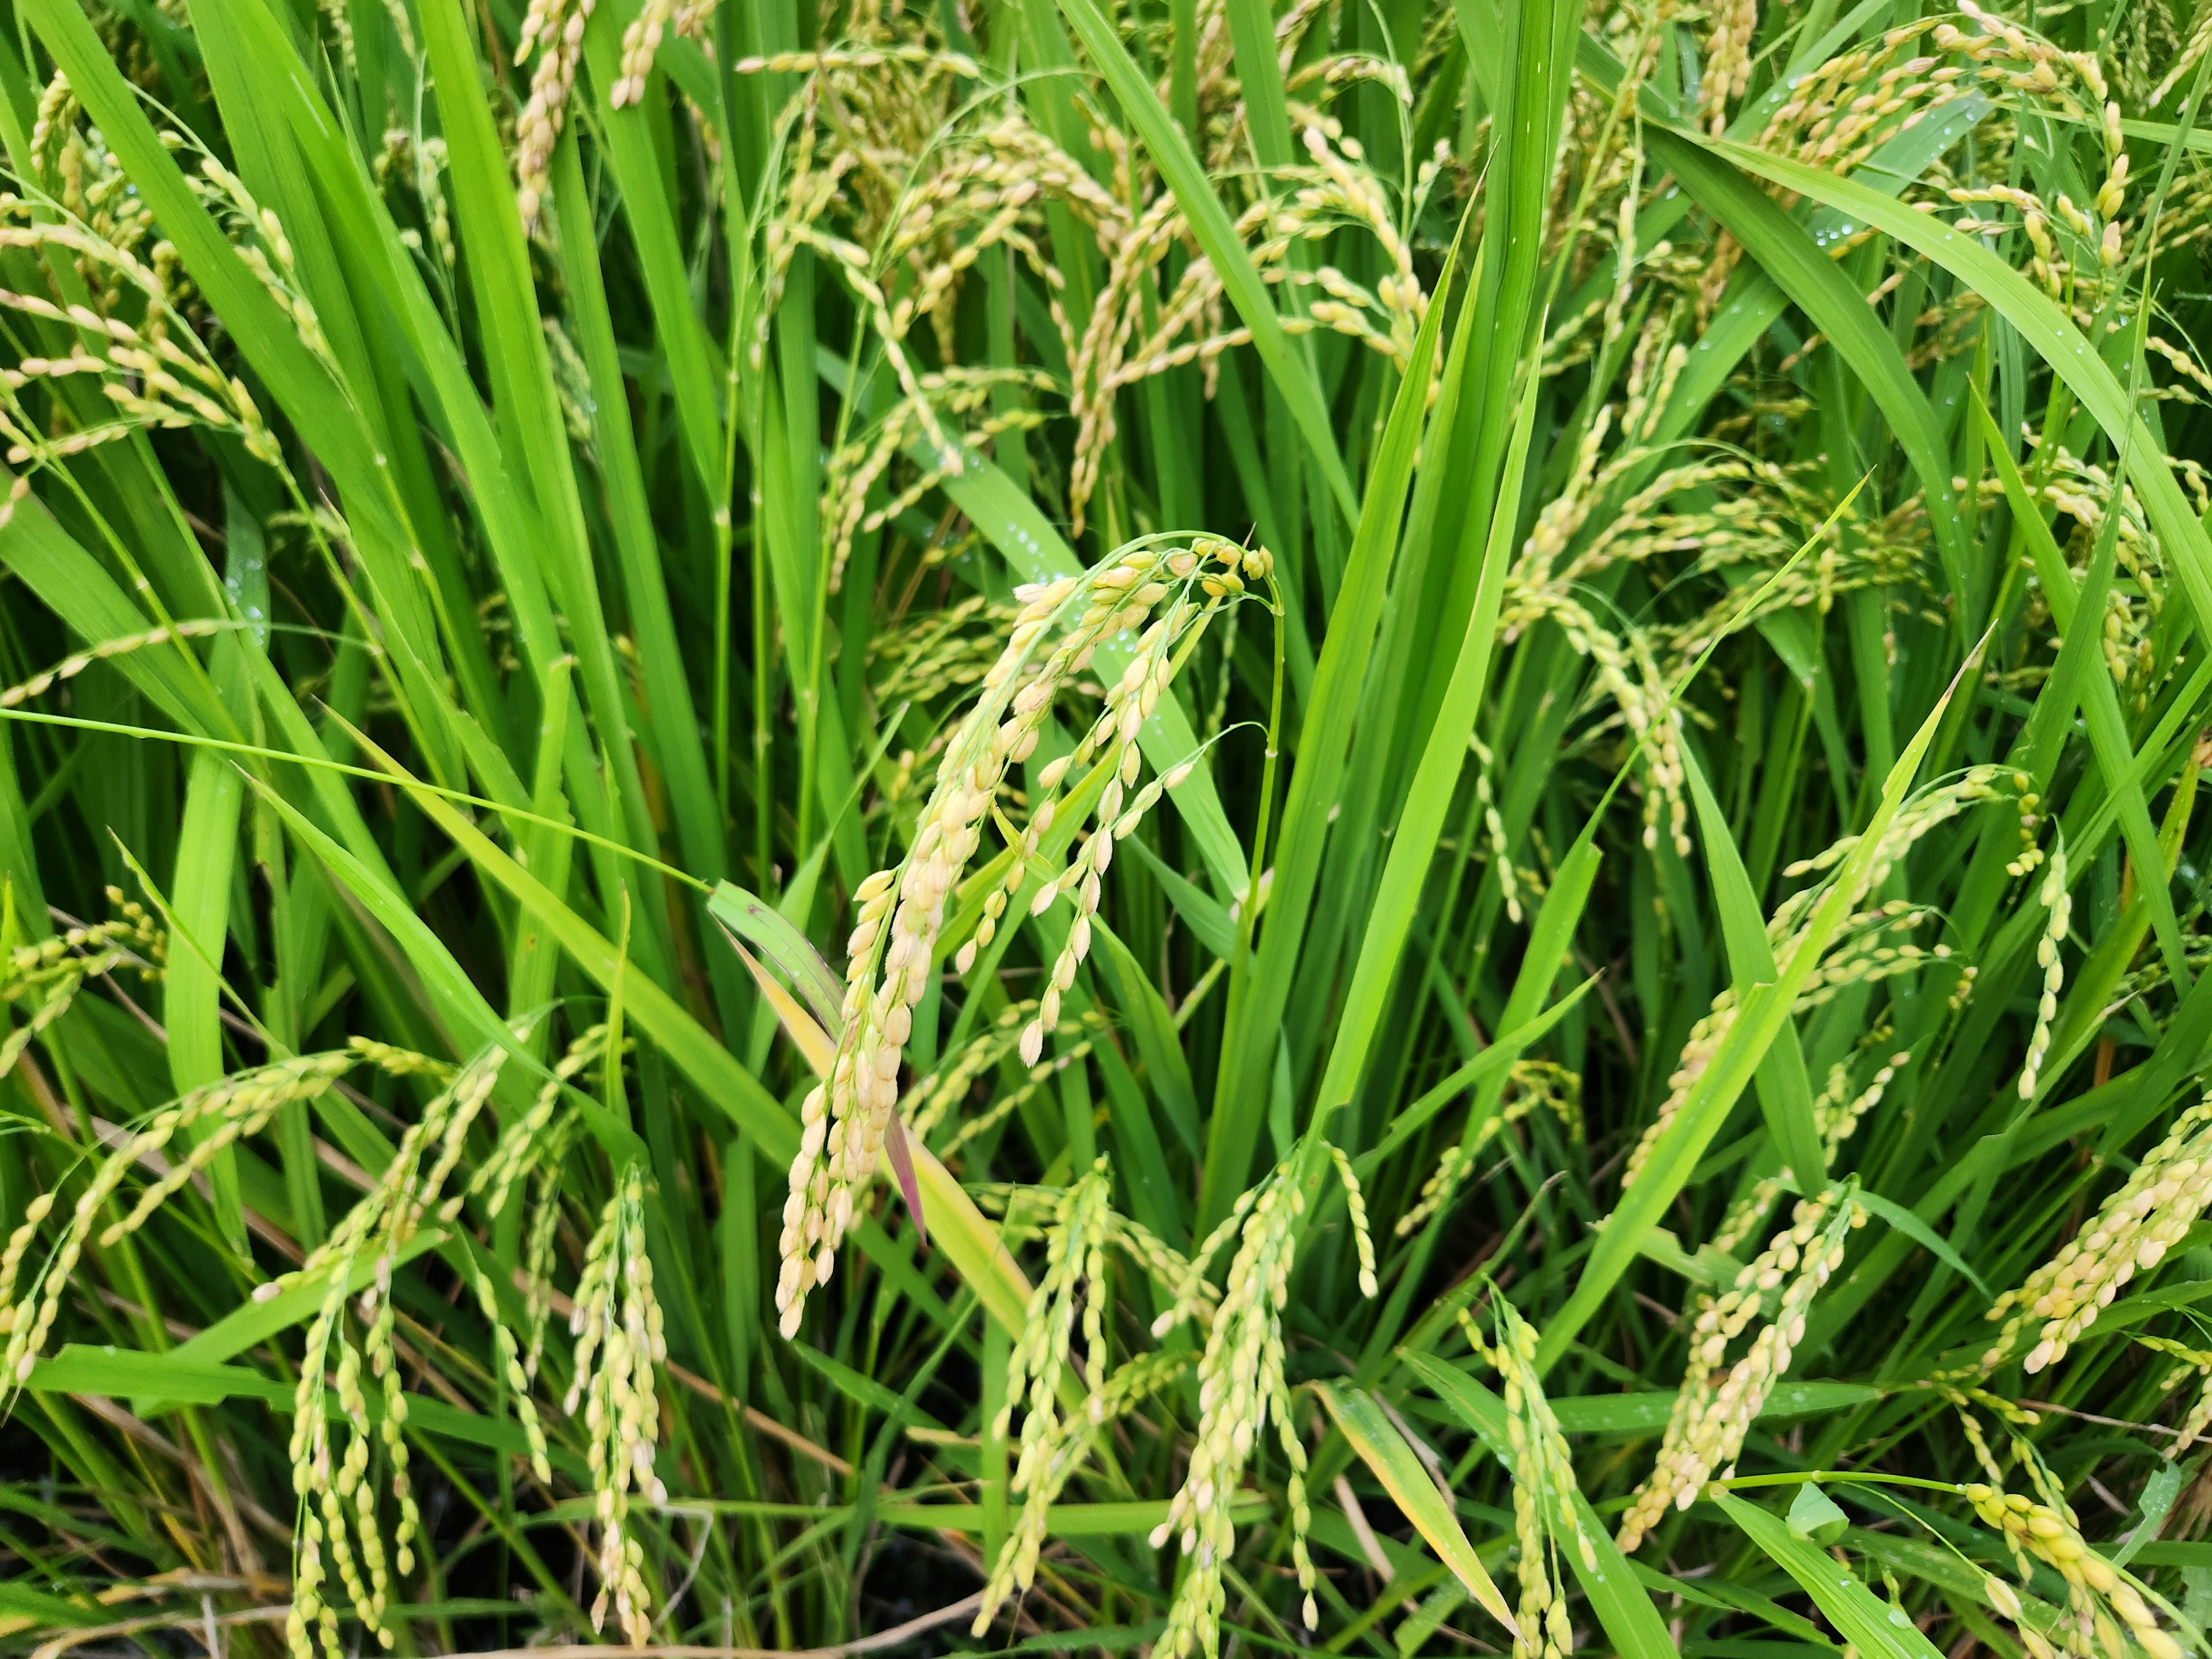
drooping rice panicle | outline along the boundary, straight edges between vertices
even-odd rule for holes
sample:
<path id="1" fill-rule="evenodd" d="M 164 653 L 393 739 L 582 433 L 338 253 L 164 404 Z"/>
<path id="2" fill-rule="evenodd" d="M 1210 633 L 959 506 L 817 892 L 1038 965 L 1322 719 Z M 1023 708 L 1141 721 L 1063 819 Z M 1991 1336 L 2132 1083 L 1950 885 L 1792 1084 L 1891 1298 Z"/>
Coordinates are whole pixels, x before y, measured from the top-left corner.
<path id="1" fill-rule="evenodd" d="M 1036 885 L 1029 908 L 1038 915 L 1065 893 L 1076 913 L 1019 1046 L 1024 1065 L 1038 1063 L 1044 1031 L 1058 1024 L 1060 1003 L 1090 945 L 1091 921 L 1116 842 L 1131 834 L 1182 771 L 1176 766 L 1128 798 L 1144 763 L 1138 733 L 1173 678 L 1180 646 L 1252 579 L 1268 575 L 1267 555 L 1211 542 L 1166 553 L 1140 547 L 1080 580 L 1064 580 L 1028 593 L 1004 653 L 984 678 L 981 699 L 949 741 L 902 866 L 875 873 L 857 890 L 839 1044 L 830 1077 L 807 1094 L 784 1212 L 776 1302 L 786 1335 L 796 1332 L 809 1289 L 830 1279 L 838 1243 L 853 1224 L 856 1200 L 872 1177 L 899 1096 L 896 1081 L 915 1016 L 931 981 L 945 902 L 981 842 L 983 825 L 1010 770 L 1033 754 L 1057 694 L 1112 634 L 1143 629 L 1095 721 L 1071 750 L 1037 771 L 1042 794 L 1001 885 L 988 895 L 979 926 L 954 961 L 963 974 L 990 940 L 1011 897 L 1025 888 L 1073 765 L 1093 766 L 1105 779 L 1085 813 L 1093 826 L 1062 872 Z M 1030 672 L 1030 659 L 1063 617 L 1072 623 Z"/>
<path id="2" fill-rule="evenodd" d="M 1984 1373 L 2015 1358 L 2033 1375 L 2062 1358 L 2136 1273 L 2154 1268 L 2185 1235 L 2212 1198 L 2212 1102 L 2201 1102 L 2176 1116 L 2164 1138 L 2139 1162 L 2125 1182 L 2105 1200 L 2092 1219 L 2019 1287 L 2000 1295 L 1985 1316 L 2004 1323 L 1979 1362 Z"/>
<path id="3" fill-rule="evenodd" d="M 1790 1223 L 1720 1296 L 1702 1300 L 1692 1323 L 1689 1373 L 1675 1397 L 1654 1472 L 1639 1490 L 1619 1530 L 1622 1549 L 1633 1551 L 1669 1507 L 1686 1508 L 1698 1498 L 1708 1477 L 1732 1468 L 1764 1401 L 1788 1370 L 1796 1347 L 1803 1341 L 1810 1305 L 1843 1261 L 1846 1237 L 1867 1220 L 1866 1208 L 1846 1190 L 1800 1201 Z M 1732 1344 L 1763 1315 L 1765 1320 L 1741 1355 L 1731 1362 L 1727 1356 Z"/>

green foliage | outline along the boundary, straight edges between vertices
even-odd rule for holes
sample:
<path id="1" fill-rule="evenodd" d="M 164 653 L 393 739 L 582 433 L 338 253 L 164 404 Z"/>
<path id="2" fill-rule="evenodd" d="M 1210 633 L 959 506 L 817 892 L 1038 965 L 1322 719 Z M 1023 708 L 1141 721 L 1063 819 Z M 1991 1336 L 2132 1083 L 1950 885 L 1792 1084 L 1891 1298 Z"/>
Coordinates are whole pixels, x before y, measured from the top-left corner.
<path id="1" fill-rule="evenodd" d="M 2212 141 L 2197 131 L 2212 33 L 2172 1 L 2009 9 L 1523 1 L 1006 0 L 927 5 L 422 0 L 15 0 L 0 48 L 0 1649 L 356 1654 L 543 1646 L 1332 1652 L 2149 1654 L 2205 1647 L 2212 1414 L 2212 941 L 2197 800 L 2212 725 L 2212 431 L 2203 425 Z"/>

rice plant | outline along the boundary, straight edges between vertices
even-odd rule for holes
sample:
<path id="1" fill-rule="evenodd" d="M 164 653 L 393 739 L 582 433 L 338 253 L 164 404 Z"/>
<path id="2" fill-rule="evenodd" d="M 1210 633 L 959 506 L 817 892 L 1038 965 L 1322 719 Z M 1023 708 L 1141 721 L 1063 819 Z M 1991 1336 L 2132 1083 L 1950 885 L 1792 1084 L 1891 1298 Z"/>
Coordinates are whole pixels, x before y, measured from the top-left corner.
<path id="1" fill-rule="evenodd" d="M 2212 750 L 2212 21 L 2170 0 L 1167 0 L 14 1 L 0 58 L 0 1650 L 27 1655 L 952 1652 L 1997 1656 L 2212 1654 L 2212 833 L 2193 814 Z"/>

